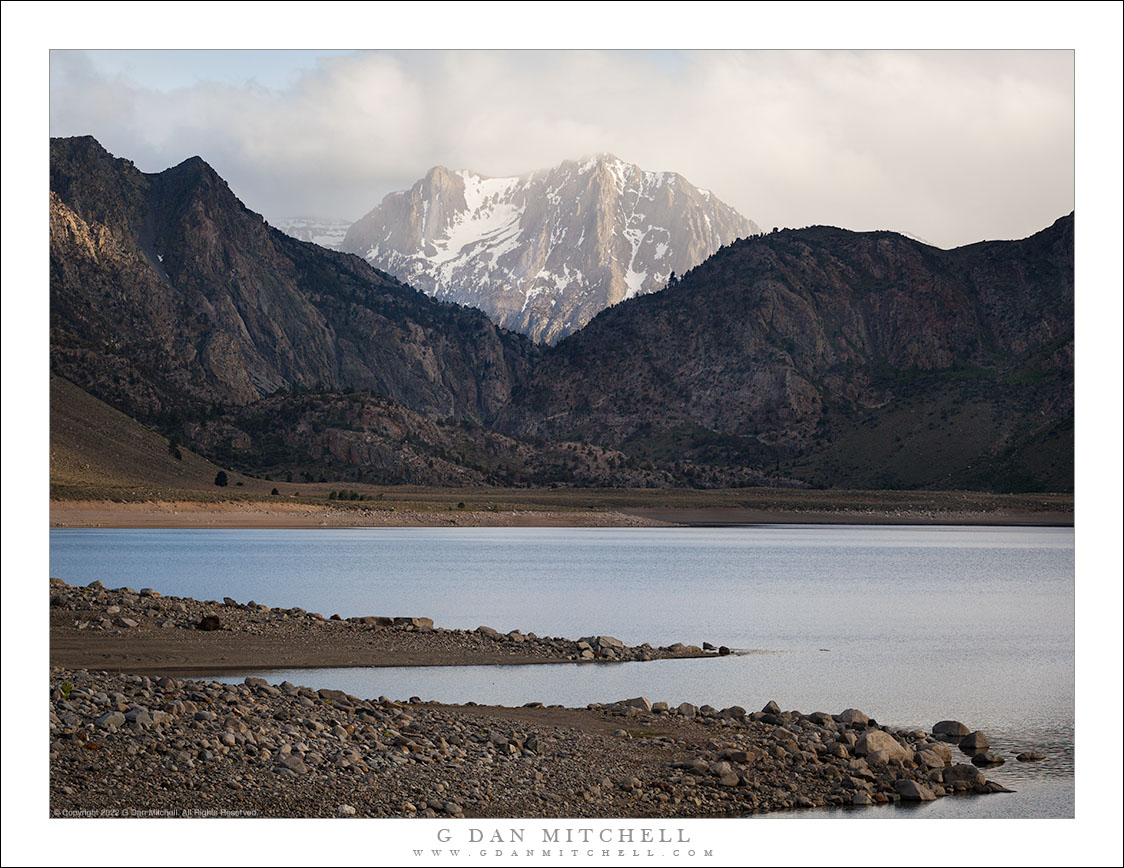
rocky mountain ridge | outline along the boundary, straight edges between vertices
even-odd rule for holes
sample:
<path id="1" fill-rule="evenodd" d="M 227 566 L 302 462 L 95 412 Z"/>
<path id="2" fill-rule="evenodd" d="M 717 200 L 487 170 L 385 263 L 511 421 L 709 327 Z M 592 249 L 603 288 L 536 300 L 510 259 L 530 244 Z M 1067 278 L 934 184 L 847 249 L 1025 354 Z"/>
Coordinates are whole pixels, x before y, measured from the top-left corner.
<path id="1" fill-rule="evenodd" d="M 453 416 L 485 420 L 496 414 L 538 351 L 525 338 L 503 331 L 477 311 L 433 301 L 359 259 L 289 238 L 244 206 L 207 164 L 197 157 L 158 174 L 142 174 L 127 160 L 115 159 L 90 137 L 51 141 L 51 349 L 53 370 L 131 415 L 147 420 L 204 415 L 217 406 L 246 404 L 281 391 L 370 389 L 435 417 Z"/>
<path id="2" fill-rule="evenodd" d="M 214 461 L 249 472 L 296 470 L 327 478 L 425 484 L 534 484 L 656 486 L 804 485 L 856 488 L 975 488 L 1004 491 L 1073 490 L 1073 214 L 1023 241 L 982 243 L 946 252 L 891 232 L 857 233 L 822 226 L 752 236 L 732 242 L 662 291 L 634 297 L 601 312 L 582 330 L 547 349 L 496 326 L 478 311 L 434 300 L 352 256 L 290 238 L 245 207 L 199 157 L 151 176 L 110 155 L 89 137 L 51 141 L 51 363 L 53 373 Z"/>
<path id="3" fill-rule="evenodd" d="M 799 467 L 798 457 L 830 451 L 862 427 L 914 407 L 895 422 L 895 450 L 918 471 L 889 473 L 883 484 L 955 485 L 986 479 L 978 463 L 997 462 L 1006 449 L 1016 449 L 1014 473 L 1071 486 L 1073 396 L 1073 215 L 1025 240 L 1012 242 L 986 242 L 945 252 L 889 232 L 857 233 L 828 227 L 788 230 L 734 242 L 688 273 L 676 286 L 606 311 L 546 355 L 500 416 L 500 428 L 512 433 L 548 437 L 582 437 L 624 448 L 642 443 L 695 460 L 717 440 L 741 445 L 747 460 L 763 460 L 770 453 L 791 472 Z M 927 459 L 931 429 L 950 436 L 948 414 L 967 415 L 949 463 Z M 1048 450 L 1055 469 L 1033 468 L 1045 440 L 1055 441 Z M 830 478 L 846 478 L 849 468 L 839 465 Z M 810 472 L 809 481 L 824 479 L 826 467 Z M 838 455 L 831 462 L 845 464 L 856 456 Z"/>

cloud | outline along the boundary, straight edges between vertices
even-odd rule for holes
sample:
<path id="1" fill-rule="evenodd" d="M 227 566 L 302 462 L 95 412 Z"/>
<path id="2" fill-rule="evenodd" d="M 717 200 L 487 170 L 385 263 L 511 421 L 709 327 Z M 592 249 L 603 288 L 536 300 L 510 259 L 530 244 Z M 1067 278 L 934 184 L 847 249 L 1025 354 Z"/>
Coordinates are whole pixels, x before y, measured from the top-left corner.
<path id="1" fill-rule="evenodd" d="M 1073 208 L 1074 137 L 1073 54 L 1067 51 L 871 52 L 417 51 L 373 52 L 320 58 L 282 89 L 256 84 L 251 66 L 242 75 L 209 82 L 204 72 L 184 87 L 149 87 L 134 73 L 114 73 L 81 52 L 51 52 L 51 135 L 93 134 L 113 153 L 133 159 L 146 171 L 158 171 L 197 153 L 213 165 L 250 207 L 273 219 L 300 214 L 357 219 L 391 191 L 406 188 L 436 163 L 496 175 L 516 174 L 604 150 L 649 169 L 679 171 L 765 227 L 827 223 L 855 229 L 886 228 L 909 232 L 942 246 L 1029 235 Z"/>

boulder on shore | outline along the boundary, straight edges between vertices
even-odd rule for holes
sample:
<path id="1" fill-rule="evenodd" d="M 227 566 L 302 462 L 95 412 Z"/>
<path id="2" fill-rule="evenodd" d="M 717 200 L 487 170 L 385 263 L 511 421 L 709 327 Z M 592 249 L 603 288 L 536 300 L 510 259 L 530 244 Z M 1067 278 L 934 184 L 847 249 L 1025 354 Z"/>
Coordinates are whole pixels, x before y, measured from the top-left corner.
<path id="1" fill-rule="evenodd" d="M 843 711 L 836 718 L 837 722 L 842 724 L 856 726 L 866 726 L 870 720 L 866 714 L 857 709 L 851 708 Z"/>
<path id="2" fill-rule="evenodd" d="M 889 733 L 879 730 L 868 730 L 857 740 L 855 747 L 855 753 L 860 756 L 867 755 L 875 755 L 881 752 L 886 754 L 886 759 L 911 759 L 914 754 Z"/>
<path id="3" fill-rule="evenodd" d="M 928 787 L 913 780 L 907 779 L 899 779 L 894 781 L 894 788 L 903 801 L 928 801 L 935 800 L 935 795 Z"/>
<path id="4" fill-rule="evenodd" d="M 959 721 L 953 720 L 943 720 L 938 722 L 933 726 L 932 731 L 933 735 L 951 737 L 962 738 L 969 735 L 971 731 L 966 725 Z"/>

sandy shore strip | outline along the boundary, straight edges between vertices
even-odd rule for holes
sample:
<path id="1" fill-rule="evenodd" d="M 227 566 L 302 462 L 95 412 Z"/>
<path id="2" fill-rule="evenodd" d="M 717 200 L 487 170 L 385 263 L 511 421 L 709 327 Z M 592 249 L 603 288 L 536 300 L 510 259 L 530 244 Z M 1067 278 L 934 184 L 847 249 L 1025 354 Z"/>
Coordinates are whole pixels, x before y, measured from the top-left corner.
<path id="1" fill-rule="evenodd" d="M 715 657 L 729 652 L 727 648 L 679 643 L 659 648 L 647 644 L 631 647 L 611 636 L 592 636 L 576 640 L 511 630 L 503 633 L 485 624 L 474 630 L 450 630 L 435 626 L 430 618 L 411 616 L 369 616 L 344 619 L 294 608 L 273 608 L 255 601 L 240 603 L 228 597 L 222 602 L 163 596 L 150 589 L 107 589 L 99 582 L 78 588 L 56 578 L 51 580 L 50 659 L 53 666 L 139 673 L 193 674 L 288 668 L 491 665 L 578 663 L 641 662 L 659 659 Z"/>
<path id="2" fill-rule="evenodd" d="M 544 511 L 540 510 L 468 511 L 443 511 L 367 508 L 341 508 L 318 504 L 236 501 L 219 503 L 182 501 L 152 502 L 128 502 L 52 500 L 50 506 L 50 526 L 57 528 L 263 528 L 432 527 L 642 527 L 665 526 L 670 523 L 658 519 L 608 510 Z"/>
<path id="3" fill-rule="evenodd" d="M 405 508 L 342 508 L 324 504 L 249 501 L 207 502 L 184 501 L 116 502 L 105 500 L 51 500 L 49 525 L 54 528 L 259 528 L 264 529 L 374 527 L 604 527 L 729 526 L 783 524 L 932 525 L 1009 526 L 1074 526 L 1073 511 L 1004 509 L 982 511 L 915 509 L 761 509 L 718 507 L 623 507 L 612 509 L 543 510 L 514 508 L 492 511 L 470 510 L 416 510 Z"/>

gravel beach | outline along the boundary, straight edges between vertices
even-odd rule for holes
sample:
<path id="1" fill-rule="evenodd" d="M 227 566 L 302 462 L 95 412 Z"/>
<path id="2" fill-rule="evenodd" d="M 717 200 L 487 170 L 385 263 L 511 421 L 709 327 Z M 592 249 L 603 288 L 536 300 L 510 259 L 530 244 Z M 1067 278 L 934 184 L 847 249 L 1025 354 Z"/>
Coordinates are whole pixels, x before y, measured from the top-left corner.
<path id="1" fill-rule="evenodd" d="M 575 709 L 537 704 L 520 708 L 445 705 L 384 697 L 370 698 L 250 677 L 239 685 L 181 677 L 173 672 L 217 669 L 209 643 L 223 637 L 228 651 L 244 648 L 247 662 L 226 660 L 230 667 L 352 665 L 312 662 L 307 649 L 333 644 L 333 654 L 376 653 L 404 666 L 403 660 L 479 662 L 624 661 L 720 653 L 691 646 L 629 648 L 608 636 L 569 640 L 493 631 L 442 631 L 421 617 L 336 620 L 300 610 L 269 609 L 261 604 L 165 598 L 150 590 L 79 588 L 51 579 L 52 635 L 50 685 L 50 810 L 52 816 L 152 817 L 189 816 L 267 817 L 715 817 L 824 806 L 857 806 L 1004 791 L 977 767 L 991 759 L 986 736 L 952 720 L 935 724 L 933 732 L 889 730 L 854 708 L 838 713 L 784 711 L 772 701 L 760 711 L 662 703 L 641 696 Z M 297 647 L 296 657 L 266 661 L 253 655 Z M 185 634 L 169 647 L 157 637 Z M 91 661 L 110 658 L 114 672 Z"/>

